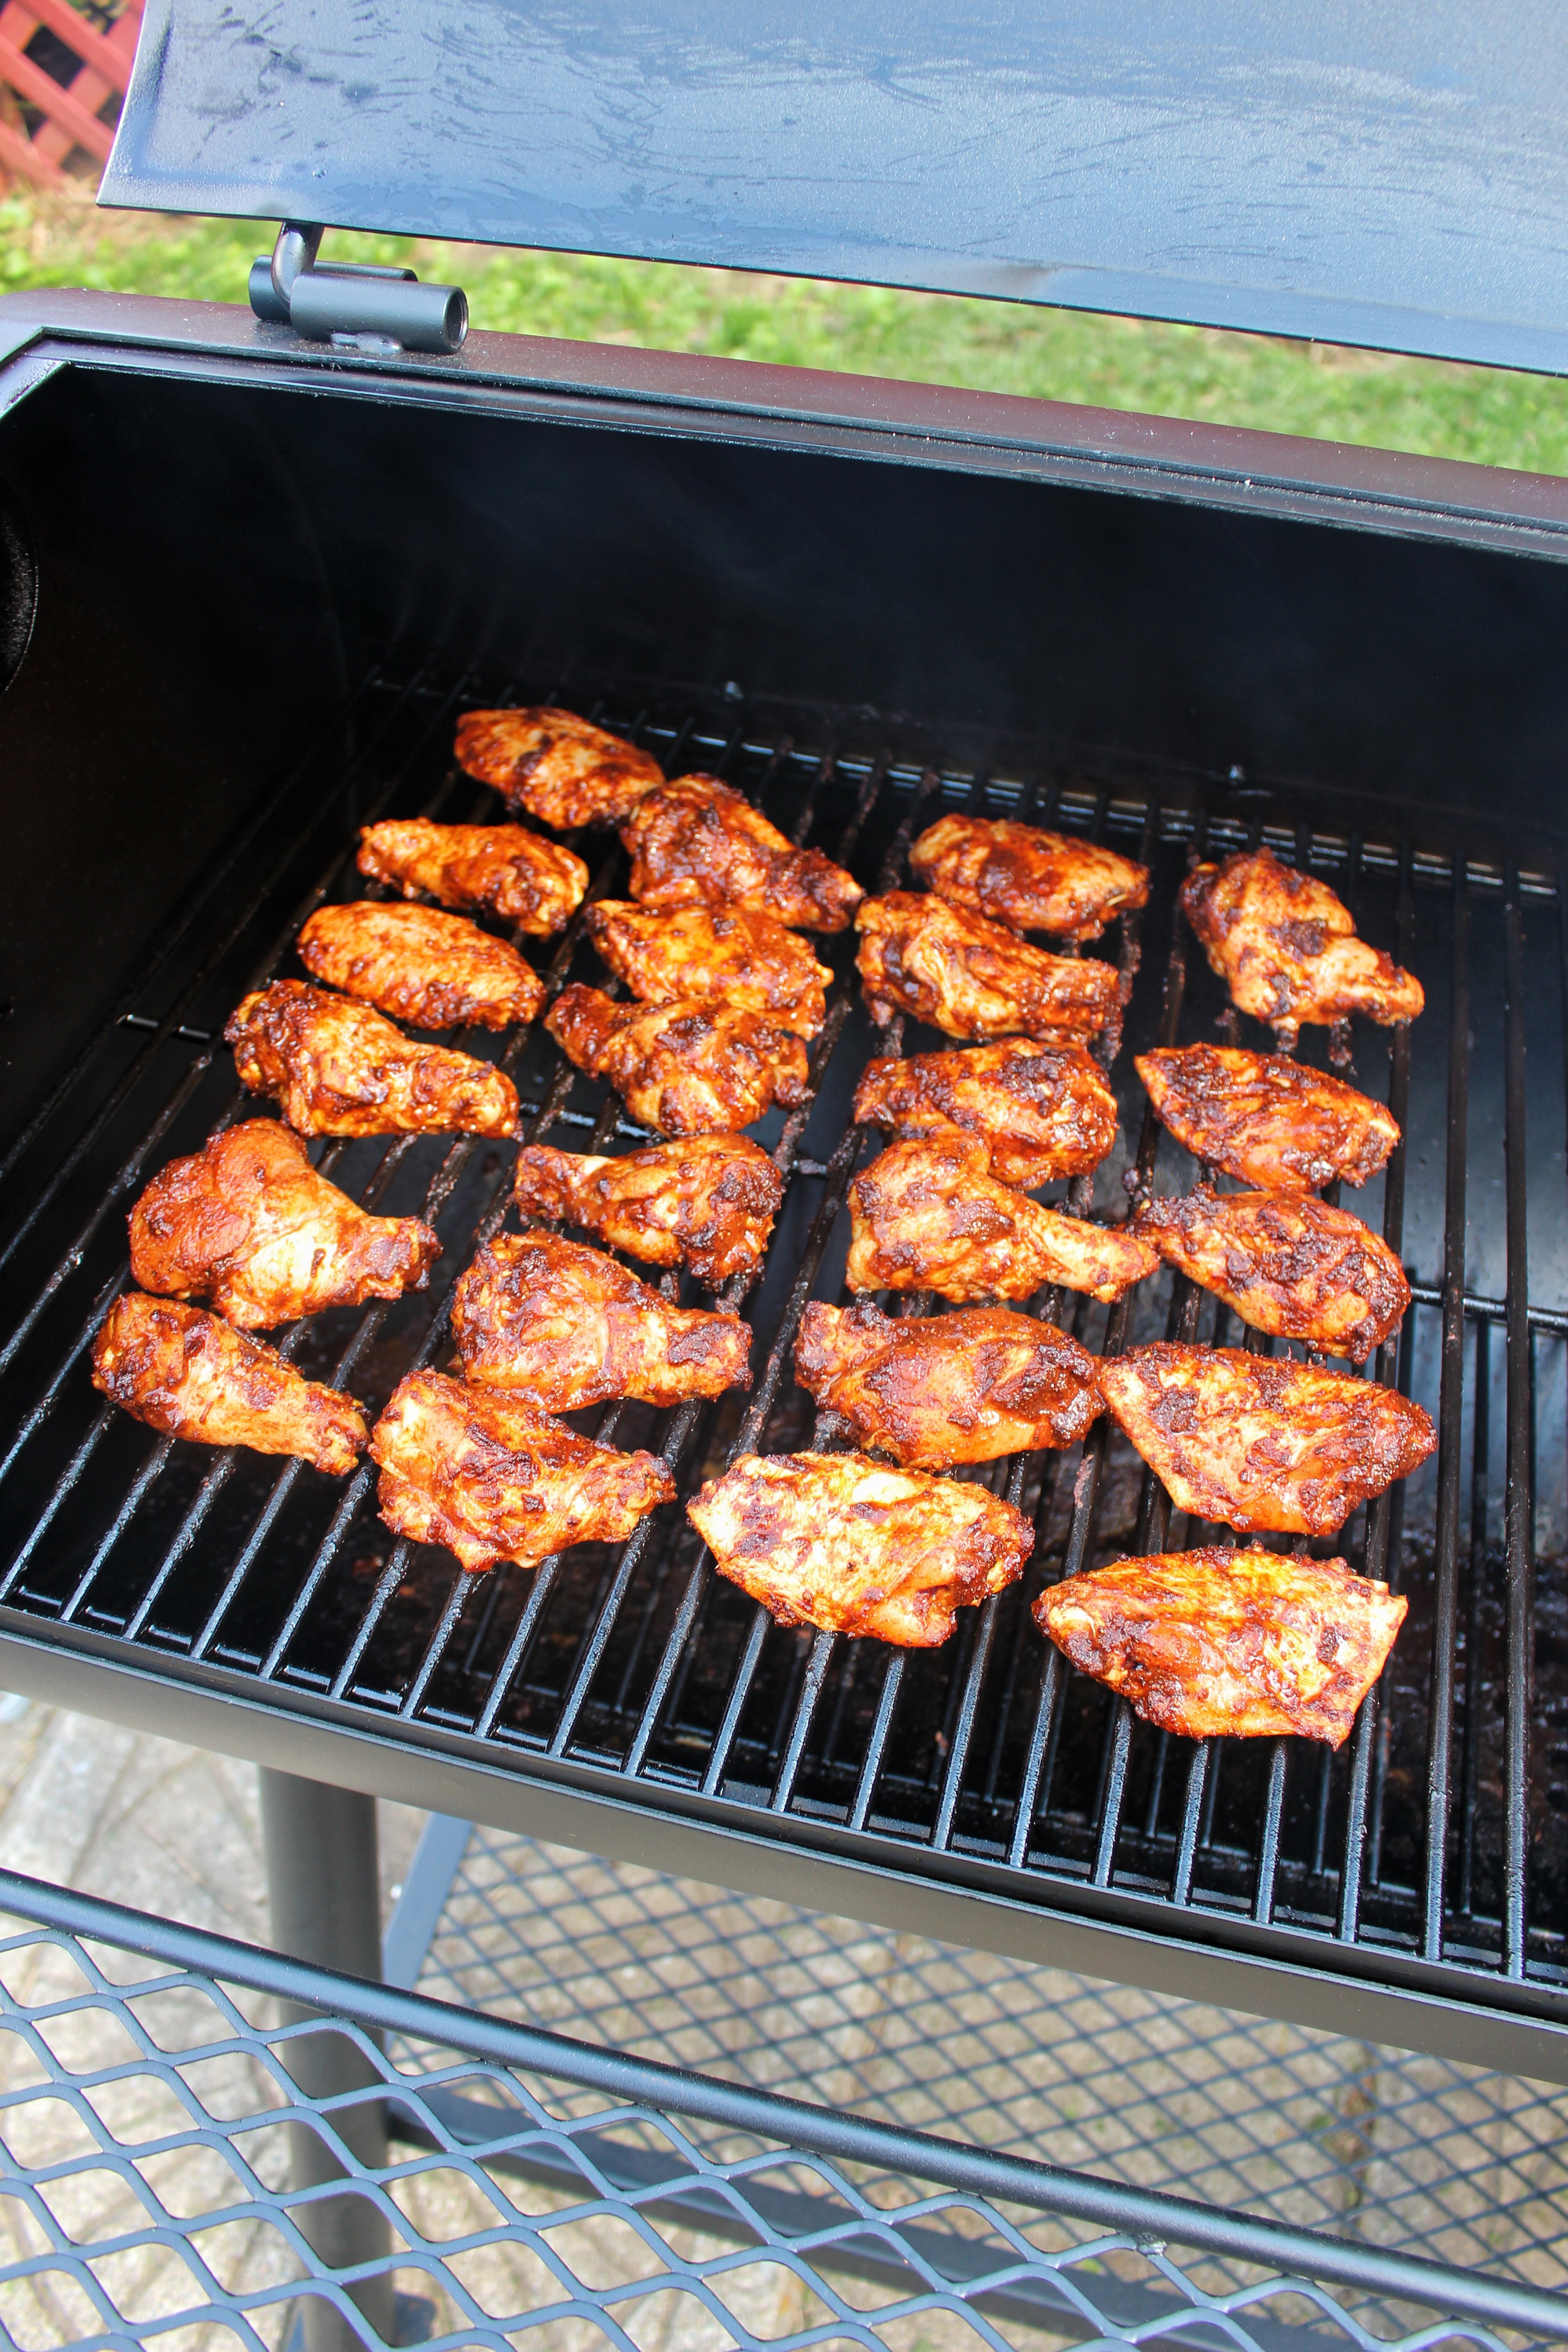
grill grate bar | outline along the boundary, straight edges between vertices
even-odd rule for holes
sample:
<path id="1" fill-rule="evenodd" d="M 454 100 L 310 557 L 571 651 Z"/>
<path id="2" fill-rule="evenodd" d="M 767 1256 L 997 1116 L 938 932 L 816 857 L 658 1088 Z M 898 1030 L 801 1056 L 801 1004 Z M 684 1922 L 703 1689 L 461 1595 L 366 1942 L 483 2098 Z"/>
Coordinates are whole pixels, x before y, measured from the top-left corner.
<path id="1" fill-rule="evenodd" d="M 1528 1279 L 1525 1006 L 1522 965 L 1522 930 L 1517 866 L 1509 866 L 1505 901 L 1505 1134 L 1507 1277 L 1507 1411 L 1504 1533 L 1507 1568 L 1507 1653 L 1505 1733 L 1505 1841 L 1503 1906 L 1503 1964 L 1509 1977 L 1522 1977 L 1526 1959 L 1526 1906 L 1529 1836 L 1529 1747 L 1531 1685 L 1533 1549 L 1532 1432 L 1531 1341 L 1527 1319 Z"/>
<path id="2" fill-rule="evenodd" d="M 1469 1559 L 1465 1643 L 1466 1677 L 1461 1769 L 1460 1852 L 1458 1911 L 1467 1917 L 1472 1915 L 1475 1891 L 1475 1853 L 1479 1769 L 1480 1715 L 1483 1699 L 1481 1612 L 1487 1580 L 1487 1530 L 1490 1441 L 1490 1327 L 1483 1321 L 1476 1326 L 1474 1343 L 1474 1391 Z"/>
<path id="3" fill-rule="evenodd" d="M 1273 1916 L 1289 1759 L 1289 1743 L 1282 1738 L 1272 1742 L 1262 1832 L 1260 1840 L 1252 1916 L 1258 1923 L 1268 1925 Z"/>

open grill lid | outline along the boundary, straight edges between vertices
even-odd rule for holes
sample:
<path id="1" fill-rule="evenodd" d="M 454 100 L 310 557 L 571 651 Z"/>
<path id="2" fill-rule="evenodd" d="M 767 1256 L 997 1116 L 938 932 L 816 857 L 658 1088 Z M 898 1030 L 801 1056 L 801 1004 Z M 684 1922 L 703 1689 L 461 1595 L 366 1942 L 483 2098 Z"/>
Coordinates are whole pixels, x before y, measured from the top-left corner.
<path id="1" fill-rule="evenodd" d="M 1561 373 L 1568 364 L 1568 16 L 1540 0 L 1398 0 L 1372 11 L 1338 0 L 1295 11 L 1258 0 L 1004 0 L 964 12 L 931 0 L 661 0 L 656 8 L 619 0 L 149 0 L 136 65 L 101 194 L 113 205 L 299 221 L 893 284 L 1184 320 Z"/>

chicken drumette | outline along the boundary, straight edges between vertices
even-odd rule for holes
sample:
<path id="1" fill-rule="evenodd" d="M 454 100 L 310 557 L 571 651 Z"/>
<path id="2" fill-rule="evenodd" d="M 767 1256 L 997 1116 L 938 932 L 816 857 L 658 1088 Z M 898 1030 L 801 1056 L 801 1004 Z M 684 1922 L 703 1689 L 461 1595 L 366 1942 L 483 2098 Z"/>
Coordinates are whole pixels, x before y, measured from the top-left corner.
<path id="1" fill-rule="evenodd" d="M 935 1647 L 949 1639 L 956 1608 L 980 1601 L 1019 1577 L 1034 1548 L 1034 1528 L 1020 1512 L 979 1486 L 879 1465 L 861 1455 L 808 1454 L 742 1457 L 688 1504 L 688 1515 L 711 1549 L 718 1568 L 785 1625 L 811 1624 L 826 1631 L 872 1636 L 900 1646 Z"/>
<path id="2" fill-rule="evenodd" d="M 752 1273 L 762 1265 L 783 1196 L 784 1179 L 769 1155 L 746 1137 L 730 1135 L 696 1137 L 657 1145 L 617 1158 L 574 1155 L 545 1146 L 524 1147 L 518 1155 L 513 1194 L 523 1212 L 585 1227 L 605 1243 L 653 1265 L 687 1265 L 710 1291 L 737 1275 Z"/>
<path id="3" fill-rule="evenodd" d="M 264 1454 L 298 1455 L 324 1472 L 340 1475 L 349 1473 L 367 1438 L 365 1421 L 353 1397 L 307 1381 L 269 1347 L 195 1306 L 133 1292 L 117 1299 L 94 1341 L 92 1378 L 97 1388 L 133 1416 L 165 1433 L 218 1446 L 243 1446 Z"/>
<path id="4" fill-rule="evenodd" d="M 1055 956 L 1029 945 L 1006 928 L 951 906 L 940 897 L 899 891 L 863 903 L 855 919 L 861 937 L 857 961 L 868 1008 L 883 1026 L 902 1013 L 960 1038 L 979 1041 L 1017 1034 L 1050 1041 L 1064 1032 L 1089 1036 L 1103 1028 L 1117 1010 L 1120 988 L 1118 971 L 1101 960 Z"/>
<path id="5" fill-rule="evenodd" d="M 1359 1364 L 1397 1328 L 1410 1302 L 1410 1288 L 1397 1256 L 1362 1221 L 1307 1191 L 1218 1194 L 1201 1185 L 1186 1196 L 1151 1200 L 1136 1214 L 1132 1228 L 1191 1280 L 1218 1295 L 1251 1327 L 1349 1358 Z"/>
<path id="6" fill-rule="evenodd" d="M 692 1396 L 715 1397 L 732 1386 L 750 1387 L 750 1328 L 736 1316 L 679 1309 L 605 1253 L 542 1232 L 518 1236 L 501 1234 L 483 1248 L 456 1286 L 451 1325 L 468 1380 L 518 1392 L 542 1412 L 567 1412 L 620 1395 L 664 1407 Z"/>
<path id="7" fill-rule="evenodd" d="M 1079 1441 L 1101 1409 L 1093 1357 L 1052 1325 L 1001 1308 L 976 1308 L 909 1319 L 889 1318 L 869 1300 L 858 1300 L 846 1310 L 820 1303 L 807 1306 L 795 1351 L 795 1377 L 818 1404 L 846 1420 L 859 1444 L 891 1454 L 903 1466 L 935 1470 Z"/>
<path id="8" fill-rule="evenodd" d="M 1110 1301 L 1157 1268 L 1158 1251 L 1126 1227 L 1109 1228 L 1051 1210 L 989 1176 L 987 1148 L 979 1139 L 955 1130 L 890 1146 L 849 1187 L 853 1223 L 846 1279 L 856 1291 L 929 1289 L 957 1304 L 994 1297 L 1022 1299 L 1047 1284 L 1061 1285 Z"/>
<path id="9" fill-rule="evenodd" d="M 956 1127 L 981 1137 L 988 1147 L 991 1174 L 1023 1190 L 1093 1171 L 1115 1145 L 1118 1119 L 1116 1101 L 1099 1066 L 1082 1046 L 1012 1037 L 989 1045 L 868 1063 L 853 1102 L 856 1120 L 883 1128 L 901 1138 L 940 1133 Z"/>
<path id="10" fill-rule="evenodd" d="M 645 1002 L 700 1001 L 752 1011 L 805 1038 L 816 1036 L 826 1020 L 826 990 L 833 972 L 816 961 L 806 943 L 770 915 L 748 908 L 681 908 L 669 912 L 651 911 L 632 902 L 604 900 L 589 908 L 584 925 L 600 956 L 637 998 Z"/>
<path id="11" fill-rule="evenodd" d="M 1221 866 L 1199 865 L 1183 885 L 1179 901 L 1215 971 L 1226 981 L 1237 1009 L 1273 1025 L 1282 1046 L 1293 1047 L 1301 1024 L 1333 1024 L 1359 1014 L 1384 1024 L 1407 1023 L 1422 1012 L 1425 998 L 1419 981 L 1356 937 L 1351 915 L 1331 888 L 1304 872 L 1286 866 L 1266 846 L 1232 856 Z"/>
<path id="12" fill-rule="evenodd" d="M 547 1016 L 546 1025 L 571 1060 L 592 1076 L 608 1078 L 638 1122 L 672 1137 L 735 1132 L 764 1116 L 775 1101 L 790 1107 L 806 1098 L 807 1062 L 805 1045 L 795 1034 L 744 1010 L 689 1000 L 651 1004 L 616 1003 L 595 989 L 574 984 L 563 990 Z"/>
<path id="13" fill-rule="evenodd" d="M 1159 1049 L 1136 1057 L 1135 1066 L 1162 1123 L 1202 1162 L 1265 1189 L 1317 1188 L 1337 1180 L 1360 1186 L 1383 1167 L 1401 1137 L 1393 1113 L 1342 1081 L 1286 1056 L 1200 1044 L 1187 1048 Z"/>
<path id="14" fill-rule="evenodd" d="M 629 886 L 633 898 L 647 907 L 666 909 L 692 905 L 755 908 L 789 927 L 826 931 L 844 930 L 863 894 L 852 877 L 816 850 L 796 848 L 742 796 L 710 776 L 693 773 L 666 786 L 639 802 L 621 828 L 623 841 L 634 858 Z"/>
<path id="15" fill-rule="evenodd" d="M 232 1324 L 247 1328 L 268 1328 L 335 1305 L 356 1305 L 370 1297 L 392 1298 L 424 1285 L 440 1245 L 434 1231 L 416 1218 L 379 1218 L 363 1212 L 311 1166 L 304 1143 L 291 1129 L 273 1119 L 250 1119 L 211 1137 L 200 1153 L 169 1163 L 144 1191 L 129 1218 L 132 1276 L 145 1292 L 209 1300 Z"/>
<path id="16" fill-rule="evenodd" d="M 531 1023 L 544 1003 L 544 985 L 517 950 L 462 916 L 424 906 L 366 901 L 321 907 L 305 925 L 297 942 L 300 957 L 315 980 L 373 1004 L 388 1015 L 430 1030 L 477 1025 L 496 1030 Z"/>
<path id="17" fill-rule="evenodd" d="M 548 706 L 468 712 L 458 722 L 456 757 L 467 772 L 499 791 L 511 807 L 520 807 L 557 831 L 620 821 L 641 797 L 664 783 L 663 772 L 652 756 L 572 712 Z"/>
<path id="18" fill-rule="evenodd" d="M 1181 1509 L 1245 1534 L 1287 1532 L 1322 1537 L 1335 1535 L 1354 1508 L 1415 1470 L 1436 1448 L 1432 1421 L 1418 1404 L 1372 1381 L 1238 1351 L 1157 1342 L 1099 1364 L 1100 1383 L 1105 1404 Z"/>
<path id="19" fill-rule="evenodd" d="M 526 1568 L 579 1542 L 623 1540 L 652 1508 L 674 1496 L 674 1482 L 664 1464 L 647 1453 L 624 1454 L 592 1443 L 519 1398 L 433 1372 L 419 1370 L 400 1382 L 371 1436 L 369 1453 L 380 1466 L 379 1508 L 387 1526 L 414 1541 L 444 1544 L 471 1573 L 506 1559 Z"/>
<path id="20" fill-rule="evenodd" d="M 407 898 L 424 893 L 448 908 L 482 909 L 532 936 L 547 937 L 562 931 L 584 897 L 590 877 L 588 866 L 570 851 L 520 825 L 448 824 L 416 819 L 385 821 L 363 828 L 356 863 L 362 875 L 396 886 Z"/>
<path id="21" fill-rule="evenodd" d="M 909 862 L 914 876 L 953 905 L 1023 931 L 1039 929 L 1077 942 L 1099 937 L 1110 919 L 1147 904 L 1149 869 L 1099 845 L 1016 822 L 990 820 L 953 814 L 943 816 L 918 838 Z"/>
<path id="22" fill-rule="evenodd" d="M 237 1073 L 247 1088 L 276 1097 L 289 1125 L 301 1133 L 348 1137 L 402 1132 L 463 1132 L 503 1137 L 516 1134 L 519 1116 L 516 1091 L 506 1076 L 480 1060 L 453 1050 L 416 1044 L 368 1005 L 305 982 L 284 980 L 245 998 L 223 1033 L 234 1050 Z"/>
<path id="23" fill-rule="evenodd" d="M 1353 1573 L 1344 1561 L 1281 1557 L 1266 1550 L 1210 1549 L 1121 1561 L 1048 1588 L 1034 1605 L 1037 1623 L 1077 1667 L 1127 1697 L 1137 1713 L 1164 1731 L 1193 1738 L 1300 1734 L 1337 1748 L 1348 1735 L 1361 1703 L 1382 1670 L 1408 1605 L 1382 1583 Z"/>

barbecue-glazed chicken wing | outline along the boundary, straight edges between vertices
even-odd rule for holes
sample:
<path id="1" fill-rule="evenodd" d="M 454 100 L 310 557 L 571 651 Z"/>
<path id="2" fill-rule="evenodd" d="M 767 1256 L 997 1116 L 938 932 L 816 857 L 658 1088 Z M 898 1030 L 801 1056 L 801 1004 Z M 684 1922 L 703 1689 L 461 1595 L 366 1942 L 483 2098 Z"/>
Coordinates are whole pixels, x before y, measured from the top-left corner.
<path id="1" fill-rule="evenodd" d="M 625 1454 L 595 1444 L 519 1398 L 430 1371 L 418 1371 L 401 1381 L 372 1433 L 368 1451 L 380 1466 L 379 1508 L 385 1524 L 412 1541 L 444 1544 L 470 1573 L 506 1559 L 526 1568 L 579 1542 L 623 1540 L 653 1507 L 674 1497 L 674 1482 L 662 1462 L 647 1453 Z"/>
<path id="2" fill-rule="evenodd" d="M 1100 1384 L 1107 1407 L 1181 1509 L 1247 1534 L 1286 1532 L 1334 1536 L 1355 1507 L 1414 1471 L 1436 1448 L 1432 1421 L 1418 1404 L 1376 1383 L 1289 1361 L 1240 1352 L 1158 1342 L 1099 1364 Z"/>
<path id="3" fill-rule="evenodd" d="M 456 1286 L 451 1326 L 468 1380 L 514 1392 L 542 1412 L 569 1412 L 614 1397 L 628 1397 L 663 1407 L 692 1396 L 715 1397 L 732 1386 L 750 1387 L 750 1328 L 736 1316 L 679 1309 L 605 1254 L 544 1233 L 500 1235 L 481 1250 Z"/>
<path id="4" fill-rule="evenodd" d="M 1360 1186 L 1383 1167 L 1401 1138 L 1398 1124 L 1387 1109 L 1342 1081 L 1282 1055 L 1204 1045 L 1154 1051 L 1137 1056 L 1134 1064 L 1161 1121 L 1201 1162 L 1265 1189 L 1318 1188 L 1338 1180 Z"/>
<path id="5" fill-rule="evenodd" d="M 321 907 L 305 925 L 297 942 L 300 958 L 314 980 L 373 1004 L 385 1014 L 427 1029 L 477 1026 L 496 1030 L 530 1024 L 544 1003 L 544 985 L 515 948 L 479 929 L 467 918 L 426 906 L 367 901 Z"/>
<path id="6" fill-rule="evenodd" d="M 687 1265 L 710 1290 L 761 1266 L 783 1197 L 784 1179 L 769 1155 L 743 1135 L 695 1137 L 652 1146 L 618 1158 L 574 1155 L 545 1146 L 524 1147 L 518 1155 L 513 1193 L 522 1212 L 585 1227 L 605 1243 L 655 1266 Z"/>
<path id="7" fill-rule="evenodd" d="M 693 773 L 640 800 L 620 830 L 633 861 L 629 887 L 633 898 L 650 908 L 666 909 L 692 905 L 742 907 L 769 914 L 788 927 L 833 932 L 846 929 L 864 893 L 849 874 L 816 850 L 796 848 L 741 795 L 709 775 Z"/>
<path id="8" fill-rule="evenodd" d="M 1077 1667 L 1126 1697 L 1139 1715 L 1163 1730 L 1191 1738 L 1300 1735 L 1339 1748 L 1348 1735 L 1361 1703 L 1383 1669 L 1408 1604 L 1385 1585 L 1352 1572 L 1344 1560 L 1285 1558 L 1259 1549 L 1215 1549 L 1125 1560 L 1066 1580 L 1042 1593 L 1033 1609 L 1037 1624 Z"/>
<path id="9" fill-rule="evenodd" d="M 548 706 L 467 712 L 457 725 L 456 757 L 465 772 L 499 791 L 510 807 L 521 807 L 542 822 L 560 831 L 619 822 L 641 797 L 664 783 L 663 772 L 652 756 L 572 712 Z"/>
<path id="10" fill-rule="evenodd" d="M 1033 1551 L 1034 1529 L 1020 1512 L 979 1486 L 879 1465 L 858 1454 L 742 1455 L 688 1505 L 688 1516 L 709 1545 L 719 1569 L 785 1625 L 811 1624 L 826 1631 L 875 1637 L 900 1647 L 935 1647 L 950 1638 L 957 1608 L 980 1601 L 1018 1578 Z"/>
<path id="11" fill-rule="evenodd" d="M 851 1185 L 852 1236 L 845 1278 L 854 1291 L 931 1289 L 952 1302 L 1024 1298 L 1047 1284 L 1062 1285 L 1108 1301 L 1116 1299 L 1160 1264 L 1158 1251 L 1126 1227 L 1109 1228 L 1047 1208 L 989 1176 L 986 1145 L 975 1137 L 954 1130 L 889 1146 Z"/>
<path id="12" fill-rule="evenodd" d="M 1117 1010 L 1120 984 L 1116 969 L 1100 960 L 1058 957 L 1030 946 L 1005 927 L 951 906 L 938 896 L 896 891 L 862 904 L 855 920 L 861 938 L 857 960 L 868 1007 L 879 1025 L 901 1013 L 927 1023 L 955 1037 L 980 1041 L 1019 1034 L 1050 1042 L 1063 1032 L 1093 1034 L 1104 1027 Z"/>
<path id="13" fill-rule="evenodd" d="M 909 860 L 914 876 L 952 904 L 1020 931 L 1038 929 L 1075 941 L 1095 939 L 1113 917 L 1145 906 L 1148 897 L 1149 869 L 1098 845 L 1016 822 L 990 820 L 953 814 L 943 816 L 917 839 Z"/>
<path id="14" fill-rule="evenodd" d="M 1232 856 L 1221 866 L 1199 865 L 1183 885 L 1179 901 L 1215 971 L 1226 981 L 1237 1009 L 1274 1026 L 1280 1045 L 1292 1047 L 1302 1024 L 1331 1024 L 1361 1015 L 1384 1024 L 1408 1023 L 1422 1012 L 1425 996 L 1419 981 L 1356 937 L 1350 913 L 1331 888 L 1309 875 L 1285 866 L 1266 847 Z"/>
<path id="15" fill-rule="evenodd" d="M 826 1020 L 826 987 L 833 976 L 802 940 L 770 915 L 753 909 L 687 907 L 666 912 L 647 909 L 632 902 L 604 900 L 589 908 L 585 927 L 601 958 L 641 1002 L 702 1001 L 749 1010 L 805 1038 L 816 1036 Z"/>
<path id="16" fill-rule="evenodd" d="M 991 1173 L 1004 1182 L 1027 1191 L 1054 1180 L 1090 1172 L 1114 1147 L 1118 1122 L 1117 1103 L 1099 1066 L 1081 1046 L 1015 1038 L 976 1047 L 868 1063 L 853 1102 L 856 1120 L 884 1128 L 900 1138 L 940 1133 L 956 1127 L 983 1138 L 989 1150 Z"/>
<path id="17" fill-rule="evenodd" d="M 574 985 L 561 992 L 545 1024 L 572 1061 L 593 1076 L 608 1078 L 638 1122 L 671 1137 L 735 1132 L 764 1116 L 776 1101 L 789 1108 L 806 1098 L 807 1062 L 805 1045 L 795 1034 L 745 1010 L 689 1000 L 654 1004 L 619 1003 L 588 986 Z"/>
<path id="18" fill-rule="evenodd" d="M 1186 1196 L 1151 1200 L 1133 1218 L 1133 1229 L 1191 1280 L 1220 1296 L 1247 1325 L 1268 1333 L 1295 1339 L 1360 1363 L 1397 1328 L 1410 1302 L 1410 1289 L 1398 1258 L 1362 1221 L 1307 1191 L 1221 1194 L 1201 1186 Z"/>
<path id="19" fill-rule="evenodd" d="M 369 1006 L 304 982 L 284 980 L 245 998 L 223 1033 L 234 1050 L 237 1073 L 247 1088 L 278 1098 L 287 1122 L 300 1133 L 349 1137 L 403 1132 L 458 1132 L 506 1137 L 516 1134 L 520 1111 L 515 1088 L 502 1072 L 474 1057 L 453 1050 L 416 1044 Z"/>
<path id="20" fill-rule="evenodd" d="M 889 1318 L 870 1300 L 858 1300 L 846 1310 L 820 1303 L 807 1306 L 795 1351 L 795 1377 L 817 1403 L 846 1420 L 860 1445 L 889 1454 L 903 1466 L 935 1470 L 1079 1441 L 1101 1409 L 1093 1357 L 1052 1325 L 1001 1308 L 975 1308 L 910 1319 Z"/>
<path id="21" fill-rule="evenodd" d="M 590 878 L 588 866 L 570 851 L 521 826 L 439 824 L 419 818 L 385 821 L 363 828 L 356 862 L 360 874 L 398 887 L 407 898 L 424 893 L 451 909 L 481 909 L 533 937 L 549 937 L 563 930 L 583 898 Z"/>
<path id="22" fill-rule="evenodd" d="M 305 1379 L 269 1347 L 201 1309 L 180 1301 L 129 1293 L 117 1299 L 94 1341 L 92 1379 L 100 1391 L 135 1417 L 164 1433 L 218 1446 L 240 1446 L 268 1454 L 298 1455 L 331 1475 L 347 1475 L 367 1440 L 366 1424 L 353 1398 Z"/>
<path id="23" fill-rule="evenodd" d="M 130 1217 L 131 1265 L 143 1292 L 208 1300 L 229 1322 L 245 1328 L 269 1328 L 332 1306 L 399 1297 L 406 1289 L 423 1288 L 440 1245 L 434 1231 L 416 1218 L 382 1218 L 366 1213 L 311 1166 L 304 1143 L 291 1129 L 273 1119 L 253 1119 L 218 1133 L 197 1154 L 170 1162 L 143 1192 Z"/>

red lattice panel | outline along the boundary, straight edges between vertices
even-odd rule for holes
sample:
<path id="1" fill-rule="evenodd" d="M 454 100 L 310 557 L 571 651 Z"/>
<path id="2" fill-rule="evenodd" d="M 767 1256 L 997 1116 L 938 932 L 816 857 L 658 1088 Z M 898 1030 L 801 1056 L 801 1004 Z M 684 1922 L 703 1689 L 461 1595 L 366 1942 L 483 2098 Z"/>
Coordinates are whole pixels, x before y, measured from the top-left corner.
<path id="1" fill-rule="evenodd" d="M 78 151 L 84 151 L 100 167 L 109 155 L 114 131 L 100 112 L 110 96 L 122 96 L 128 81 L 142 14 L 143 0 L 130 0 L 107 33 L 100 33 L 66 0 L 0 0 L 0 94 L 20 101 L 42 117 L 29 136 L 16 106 L 0 108 L 0 173 L 44 185 L 60 184 L 68 177 L 65 163 Z M 26 53 L 40 26 L 56 36 L 80 62 L 65 85 Z"/>

